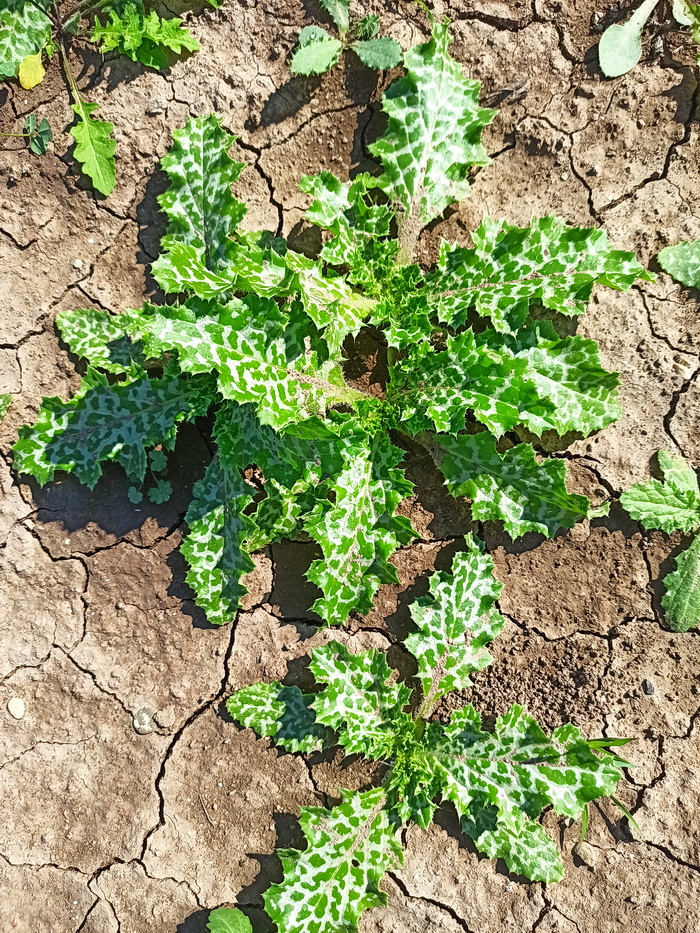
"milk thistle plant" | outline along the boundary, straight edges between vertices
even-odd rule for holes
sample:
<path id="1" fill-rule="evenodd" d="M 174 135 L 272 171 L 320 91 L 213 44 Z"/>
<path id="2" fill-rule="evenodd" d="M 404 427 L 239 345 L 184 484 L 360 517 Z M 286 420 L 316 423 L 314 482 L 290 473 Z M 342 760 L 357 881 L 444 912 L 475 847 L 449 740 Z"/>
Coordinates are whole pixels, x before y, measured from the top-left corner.
<path id="1" fill-rule="evenodd" d="M 345 183 L 326 171 L 300 180 L 311 200 L 306 218 L 324 231 L 324 245 L 316 260 L 298 253 L 274 234 L 241 232 L 245 206 L 231 192 L 245 166 L 228 156 L 234 140 L 215 115 L 197 117 L 176 133 L 162 165 L 171 182 L 159 201 L 169 223 L 151 272 L 170 302 L 120 312 L 90 309 L 61 312 L 56 321 L 64 341 L 89 367 L 74 399 L 45 398 L 35 425 L 24 427 L 15 448 L 15 469 L 45 483 L 64 470 L 93 488 L 106 461 L 119 462 L 137 487 L 144 482 L 150 455 L 173 449 L 178 423 L 210 415 L 216 453 L 193 492 L 182 549 L 197 602 L 214 625 L 235 619 L 255 551 L 292 536 L 317 542 L 317 556 L 306 575 L 319 589 L 313 609 L 326 624 L 343 625 L 352 613 L 367 613 L 380 584 L 399 582 L 390 556 L 417 536 L 398 508 L 414 489 L 404 470 L 405 446 L 419 444 L 429 452 L 451 495 L 468 498 L 475 521 L 498 520 L 513 538 L 532 531 L 548 536 L 592 514 L 587 497 L 567 491 L 564 460 L 543 456 L 520 436 L 592 434 L 619 417 L 618 376 L 602 368 L 595 341 L 567 333 L 569 318 L 583 313 L 596 285 L 627 291 L 638 278 L 652 279 L 631 253 L 614 250 L 603 231 L 568 227 L 554 216 L 534 220 L 525 228 L 486 218 L 466 246 L 442 241 L 431 269 L 414 260 L 421 231 L 467 193 L 472 170 L 489 162 L 481 137 L 495 113 L 478 105 L 479 87 L 449 55 L 448 23 L 433 23 L 432 38 L 405 53 L 404 72 L 384 93 L 385 132 L 369 149 L 379 165 Z M 623 764 L 611 749 L 619 740 L 587 741 L 569 724 L 547 736 L 525 711 L 515 706 L 488 732 L 470 705 L 437 722 L 436 703 L 491 660 L 484 646 L 501 631 L 491 561 L 470 536 L 450 573 L 433 575 L 430 595 L 412 609 L 417 631 L 405 641 L 418 666 L 417 684 L 398 681 L 380 652 L 353 655 L 337 643 L 316 650 L 310 665 L 320 691 L 310 696 L 278 683 L 245 688 L 228 701 L 232 716 L 291 753 L 335 744 L 388 765 L 382 786 L 344 795 L 338 807 L 305 809 L 300 817 L 308 849 L 282 852 L 285 879 L 266 894 L 266 909 L 281 933 L 355 931 L 361 910 L 380 902 L 379 878 L 402 858 L 396 830 L 410 821 L 426 827 L 439 800 L 452 802 L 478 849 L 534 879 L 552 881 L 562 876 L 561 859 L 537 818 L 545 806 L 569 817 L 585 814 L 588 801 L 613 792 Z M 362 329 L 369 328 L 387 356 L 381 392 L 369 396 L 346 378 L 346 362 Z M 212 915 L 211 930 L 230 929 L 245 930 L 245 918 L 226 912 Z"/>

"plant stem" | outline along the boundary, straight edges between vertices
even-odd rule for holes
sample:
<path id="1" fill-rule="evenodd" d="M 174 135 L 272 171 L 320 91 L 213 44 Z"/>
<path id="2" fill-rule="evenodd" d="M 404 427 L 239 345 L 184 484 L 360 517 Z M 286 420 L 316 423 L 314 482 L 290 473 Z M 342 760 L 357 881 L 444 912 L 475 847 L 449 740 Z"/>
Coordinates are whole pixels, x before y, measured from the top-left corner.
<path id="1" fill-rule="evenodd" d="M 36 134 L 30 133 L 8 133 L 0 132 L 0 137 L 8 137 L 25 138 L 29 138 Z"/>

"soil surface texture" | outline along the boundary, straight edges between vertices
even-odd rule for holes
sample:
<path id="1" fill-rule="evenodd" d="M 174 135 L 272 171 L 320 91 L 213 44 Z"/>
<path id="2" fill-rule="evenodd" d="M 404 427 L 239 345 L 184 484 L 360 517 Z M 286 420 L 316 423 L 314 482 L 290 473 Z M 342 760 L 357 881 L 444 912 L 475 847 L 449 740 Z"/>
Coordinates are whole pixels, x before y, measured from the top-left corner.
<path id="1" fill-rule="evenodd" d="M 118 186 L 107 200 L 87 190 L 69 153 L 70 99 L 56 58 L 43 84 L 30 93 L 9 82 L 0 87 L 0 131 L 15 132 L 31 110 L 49 117 L 57 138 L 45 158 L 31 157 L 17 140 L 3 140 L 0 151 L 0 390 L 14 396 L 0 435 L 0 931 L 12 933 L 204 933 L 208 908 L 239 902 L 259 933 L 272 930 L 262 911 L 262 893 L 282 872 L 274 848 L 299 844 L 298 808 L 337 799 L 340 787 L 369 787 L 375 773 L 359 761 L 282 754 L 229 720 L 221 703 L 236 687 L 289 675 L 302 683 L 309 649 L 336 636 L 357 650 L 372 645 L 389 649 L 408 632 L 407 601 L 425 591 L 431 569 L 445 567 L 471 525 L 468 505 L 449 499 L 425 455 L 409 457 L 417 494 L 403 505 L 422 537 L 394 557 L 402 585 L 382 587 L 371 615 L 333 633 L 318 629 L 310 609 L 315 592 L 302 578 L 313 552 L 305 543 L 279 544 L 258 555 L 246 606 L 232 626 L 214 629 L 194 606 L 178 549 L 191 488 L 211 457 L 206 424 L 183 428 L 169 472 L 176 493 L 163 505 L 129 503 L 125 475 L 110 468 L 92 493 L 66 475 L 42 490 L 13 476 L 10 450 L 21 424 L 34 418 L 43 395 L 71 396 L 82 365 L 61 346 L 53 324 L 59 309 L 136 307 L 156 292 L 149 271 L 165 223 L 155 200 L 166 184 L 158 165 L 175 130 L 191 116 L 217 111 L 241 142 L 232 152 L 249 165 L 234 193 L 249 204 L 248 227 L 282 232 L 299 249 L 314 251 L 319 238 L 301 219 L 309 199 L 296 188 L 300 176 L 327 168 L 344 178 L 369 164 L 367 146 L 382 128 L 380 96 L 395 74 L 376 75 L 350 55 L 327 77 L 292 78 L 288 62 L 301 26 L 329 20 L 315 0 L 226 0 L 222 7 L 184 13 L 202 51 L 158 74 L 120 57 L 72 51 L 80 86 L 116 126 Z M 621 372 L 623 418 L 614 426 L 558 454 L 567 459 L 571 489 L 611 503 L 610 514 L 546 541 L 532 534 L 513 544 L 496 525 L 483 529 L 505 588 L 499 605 L 509 622 L 494 646 L 495 664 L 477 676 L 470 700 L 487 716 L 522 703 L 549 728 L 574 720 L 589 737 L 630 735 L 629 769 L 617 795 L 638 821 L 636 830 L 612 802 L 592 809 L 587 841 L 577 846 L 579 827 L 544 818 L 563 849 L 568 875 L 558 884 L 529 883 L 477 854 L 448 808 L 429 831 L 405 831 L 406 863 L 384 880 L 388 904 L 363 915 L 361 933 L 693 933 L 700 930 L 700 633 L 671 634 L 661 624 L 658 580 L 683 541 L 641 531 L 618 507 L 619 492 L 649 476 L 659 447 L 678 452 L 700 466 L 700 310 L 697 296 L 663 276 L 626 294 L 600 289 L 578 331 L 599 341 L 604 366 Z M 434 11 L 453 20 L 453 54 L 483 86 L 483 101 L 499 111 L 485 138 L 494 162 L 475 174 L 472 197 L 422 236 L 418 252 L 429 260 L 440 237 L 463 242 L 485 214 L 525 225 L 533 215 L 557 214 L 573 225 L 604 227 L 618 248 L 634 250 L 652 270 L 660 247 L 700 236 L 698 70 L 685 40 L 662 20 L 671 4 L 662 1 L 646 34 L 643 62 L 627 76 L 608 82 L 599 73 L 594 45 L 611 18 L 599 0 L 437 0 Z M 379 12 L 386 31 L 406 48 L 428 36 L 427 16 L 413 2 L 363 2 L 356 13 Z"/>

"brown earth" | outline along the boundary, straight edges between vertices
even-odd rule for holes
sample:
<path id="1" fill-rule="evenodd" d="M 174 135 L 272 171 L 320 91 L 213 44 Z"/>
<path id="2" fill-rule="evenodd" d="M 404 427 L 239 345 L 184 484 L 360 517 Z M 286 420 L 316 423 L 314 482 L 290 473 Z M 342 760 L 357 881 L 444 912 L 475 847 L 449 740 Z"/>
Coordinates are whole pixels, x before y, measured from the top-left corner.
<path id="1" fill-rule="evenodd" d="M 82 86 L 117 126 L 119 185 L 107 201 L 86 191 L 66 150 L 69 101 L 55 60 L 43 85 L 29 94 L 8 83 L 0 88 L 0 130 L 16 131 L 25 113 L 38 109 L 59 132 L 49 155 L 35 159 L 7 140 L 0 154 L 0 390 L 15 397 L 0 432 L 2 507 L 0 518 L 0 930 L 18 933 L 202 933 L 208 908 L 238 900 L 253 919 L 257 933 L 268 930 L 260 895 L 281 870 L 273 849 L 299 842 L 298 807 L 334 798 L 339 786 L 364 787 L 374 776 L 362 763 L 281 755 L 222 716 L 221 701 L 234 687 L 287 674 L 304 680 L 304 655 L 329 633 L 317 633 L 309 607 L 314 597 L 300 576 L 312 556 L 304 544 L 279 545 L 259 557 L 248 604 L 234 628 L 212 629 L 194 607 L 177 550 L 190 488 L 211 453 L 198 428 L 183 429 L 171 472 L 176 494 L 166 505 L 130 505 L 122 473 L 110 469 L 92 494 L 67 477 L 41 491 L 12 477 L 9 450 L 20 424 L 33 417 L 44 394 L 70 395 L 77 385 L 76 364 L 60 346 L 52 324 L 59 309 L 94 305 L 118 311 L 154 293 L 148 271 L 163 225 L 154 199 L 165 183 L 157 168 L 173 129 L 192 116 L 216 109 L 241 140 L 239 156 L 250 165 L 236 193 L 250 203 L 249 227 L 275 229 L 311 250 L 318 239 L 301 224 L 306 199 L 295 187 L 300 175 L 327 167 L 344 177 L 366 162 L 366 143 L 382 126 L 378 101 L 386 82 L 351 59 L 323 79 L 291 78 L 287 61 L 301 25 L 327 19 L 314 2 L 227 0 L 220 11 L 200 10 L 186 17 L 203 50 L 162 75 L 124 60 L 75 52 Z M 649 475 L 650 459 L 663 446 L 700 463 L 698 412 L 700 332 L 697 298 L 664 276 L 627 294 L 599 291 L 579 329 L 600 342 L 605 365 L 622 371 L 623 417 L 617 425 L 569 449 L 571 486 L 612 505 L 611 518 L 582 524 L 546 543 L 532 535 L 512 545 L 494 526 L 484 529 L 505 589 L 500 605 L 509 622 L 495 649 L 495 665 L 477 678 L 472 700 L 488 715 L 518 701 L 551 726 L 573 719 L 589 734 L 635 737 L 628 754 L 636 764 L 618 794 L 639 822 L 635 831 L 612 803 L 593 809 L 587 844 L 576 847 L 578 829 L 546 820 L 562 843 L 569 872 L 559 885 L 529 884 L 475 853 L 448 810 L 429 831 L 407 830 L 405 866 L 384 881 L 389 905 L 365 914 L 361 933 L 659 933 L 700 931 L 700 752 L 696 719 L 700 704 L 700 634 L 672 635 L 660 623 L 658 577 L 681 540 L 646 534 L 625 518 L 615 501 L 621 490 Z M 435 7 L 454 21 L 454 54 L 483 85 L 485 102 L 501 108 L 487 139 L 495 163 L 476 175 L 472 198 L 422 238 L 423 255 L 430 256 L 439 237 L 463 239 L 484 213 L 524 224 L 535 214 L 557 213 L 573 224 L 604 226 L 620 248 L 635 249 L 648 264 L 663 245 L 698 236 L 698 69 L 678 32 L 661 24 L 662 2 L 639 68 L 617 81 L 602 80 L 593 51 L 609 5 L 586 0 L 458 0 Z M 426 571 L 446 565 L 470 526 L 468 506 L 449 501 L 426 460 L 414 455 L 409 463 L 417 494 L 404 505 L 423 538 L 395 556 L 402 586 L 382 588 L 373 613 L 340 636 L 356 647 L 387 646 L 391 661 L 403 662 L 394 643 L 408 632 L 407 601 L 426 589 Z M 367 2 L 405 48 L 426 35 L 426 18 L 417 6 Z M 24 718 L 9 716 L 9 699 L 24 700 Z"/>

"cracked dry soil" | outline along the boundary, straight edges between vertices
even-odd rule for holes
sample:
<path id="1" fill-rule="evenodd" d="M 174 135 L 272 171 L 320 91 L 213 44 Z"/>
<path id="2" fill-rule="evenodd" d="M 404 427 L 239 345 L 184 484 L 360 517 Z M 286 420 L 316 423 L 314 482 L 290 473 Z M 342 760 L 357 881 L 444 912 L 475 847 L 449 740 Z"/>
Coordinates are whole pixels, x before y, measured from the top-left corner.
<path id="1" fill-rule="evenodd" d="M 117 127 L 119 185 L 108 201 L 86 192 L 67 153 L 63 131 L 45 159 L 5 146 L 0 153 L 0 390 L 15 397 L 0 433 L 0 802 L 0 931 L 10 933 L 203 933 L 207 909 L 237 899 L 264 933 L 261 893 L 280 874 L 274 846 L 299 843 L 298 808 L 335 797 L 339 786 L 364 787 L 374 775 L 358 762 L 281 755 L 227 721 L 220 702 L 234 687 L 290 674 L 302 682 L 308 648 L 336 635 L 356 647 L 391 647 L 408 632 L 407 601 L 426 589 L 426 571 L 446 565 L 470 526 L 467 506 L 448 500 L 425 458 L 409 455 L 416 496 L 404 504 L 422 539 L 395 555 L 402 585 L 381 589 L 374 611 L 339 634 L 315 630 L 311 588 L 299 581 L 312 556 L 304 544 L 279 545 L 258 556 L 247 604 L 234 627 L 212 629 L 195 609 L 177 550 L 190 489 L 211 455 L 204 431 L 184 426 L 169 471 L 176 493 L 169 503 L 136 508 L 127 501 L 125 476 L 111 468 L 92 494 L 67 477 L 41 491 L 12 477 L 9 450 L 20 424 L 33 418 L 43 394 L 70 395 L 80 366 L 61 349 L 52 324 L 58 310 L 91 305 L 118 311 L 154 293 L 148 270 L 163 229 L 155 198 L 165 184 L 157 166 L 171 135 L 191 115 L 217 110 L 240 139 L 239 156 L 250 165 L 236 192 L 250 204 L 249 226 L 281 231 L 305 250 L 319 245 L 301 221 L 305 199 L 294 186 L 302 174 L 328 167 L 343 177 L 367 162 L 366 144 L 382 125 L 378 100 L 391 75 L 379 79 L 352 57 L 323 79 L 292 79 L 286 64 L 300 26 L 325 15 L 312 1 L 227 0 L 222 9 L 186 15 L 202 52 L 160 75 L 123 60 L 73 53 L 82 86 Z M 660 626 L 657 582 L 681 539 L 642 533 L 616 505 L 620 490 L 648 476 L 650 458 L 662 446 L 700 462 L 700 315 L 696 297 L 662 276 L 626 295 L 600 291 L 578 329 L 599 341 L 605 365 L 622 371 L 622 420 L 566 452 L 572 488 L 612 503 L 611 515 L 545 542 L 535 536 L 510 544 L 495 527 L 484 529 L 505 589 L 501 603 L 509 625 L 495 646 L 495 664 L 477 677 L 473 700 L 488 715 L 521 701 L 549 727 L 572 718 L 590 735 L 632 735 L 631 768 L 618 794 L 640 825 L 634 835 L 618 809 L 606 803 L 592 812 L 587 846 L 572 854 L 579 830 L 548 819 L 564 850 L 569 873 L 559 885 L 530 884 L 475 854 L 448 810 L 430 831 L 407 830 L 405 867 L 385 878 L 388 905 L 364 915 L 361 933 L 659 933 L 700 931 L 700 728 L 700 634 L 671 635 Z M 420 249 L 429 257 L 439 237 L 464 239 L 485 213 L 524 224 L 534 215 L 557 213 L 573 224 L 604 226 L 618 247 L 636 250 L 646 264 L 666 244 L 698 236 L 698 72 L 677 33 L 655 26 L 644 63 L 623 79 L 604 82 L 594 66 L 601 11 L 593 0 L 457 0 L 435 7 L 454 21 L 454 53 L 500 113 L 486 137 L 495 162 L 475 177 L 472 197 L 422 238 Z M 6 83 L 0 90 L 0 130 L 14 130 L 23 114 L 38 108 L 59 131 L 70 122 L 69 101 L 55 61 L 44 83 L 30 94 Z M 415 6 L 387 0 L 358 6 L 381 13 L 388 32 L 406 47 L 425 36 L 425 18 Z M 144 708 L 153 718 L 153 732 L 136 734 L 133 715 Z M 6 710 L 11 697 L 23 699 L 26 713 L 17 721 Z"/>

